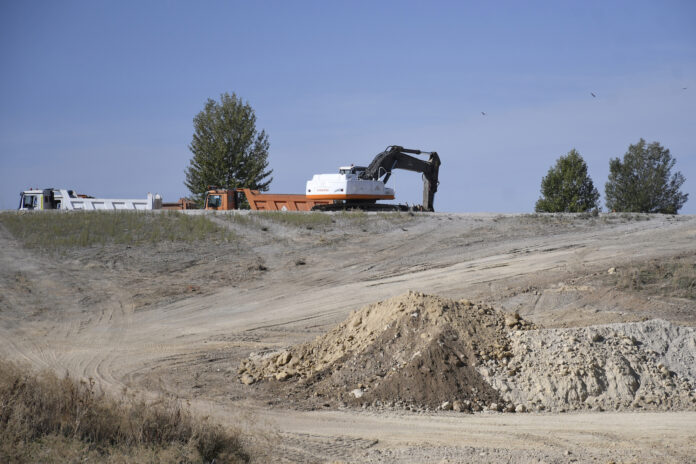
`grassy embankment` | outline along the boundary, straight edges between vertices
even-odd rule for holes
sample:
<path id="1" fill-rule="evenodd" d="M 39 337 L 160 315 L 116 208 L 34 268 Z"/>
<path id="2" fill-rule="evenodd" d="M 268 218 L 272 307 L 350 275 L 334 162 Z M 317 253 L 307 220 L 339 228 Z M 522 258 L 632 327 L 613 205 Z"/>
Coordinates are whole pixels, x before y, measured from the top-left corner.
<path id="1" fill-rule="evenodd" d="M 76 380 L 68 377 L 60 378 L 50 372 L 32 373 L 12 363 L 0 361 L 0 462 L 34 463 L 93 462 L 121 463 L 125 462 L 200 463 L 227 463 L 250 462 L 250 456 L 239 433 L 194 417 L 176 399 L 162 398 L 155 402 L 148 402 L 136 396 L 124 394 L 123 398 L 117 400 L 98 390 L 92 380 Z"/>
<path id="2" fill-rule="evenodd" d="M 59 249 L 110 244 L 139 245 L 168 241 L 173 242 L 193 242 L 205 240 L 226 241 L 234 239 L 234 234 L 212 222 L 203 215 L 188 215 L 172 212 L 107 211 L 75 212 L 57 212 L 15 213 L 0 213 L 0 221 L 25 247 L 34 248 Z"/>

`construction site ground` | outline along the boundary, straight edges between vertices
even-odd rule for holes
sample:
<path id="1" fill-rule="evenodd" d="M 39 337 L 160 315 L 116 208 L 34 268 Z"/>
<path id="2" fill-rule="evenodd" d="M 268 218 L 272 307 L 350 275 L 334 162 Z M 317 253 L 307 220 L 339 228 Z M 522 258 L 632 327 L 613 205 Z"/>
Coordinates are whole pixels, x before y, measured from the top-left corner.
<path id="1" fill-rule="evenodd" d="M 0 357 L 78 377 L 92 377 L 107 391 L 169 392 L 187 401 L 196 412 L 227 425 L 243 428 L 264 452 L 261 462 L 372 462 L 376 463 L 539 462 L 694 462 L 696 454 L 696 407 L 694 373 L 696 306 L 692 287 L 666 283 L 676 268 L 691 270 L 696 264 L 696 216 L 621 214 L 580 215 L 404 213 L 312 213 L 287 219 L 259 214 L 208 214 L 209 219 L 232 232 L 233 240 L 68 247 L 56 251 L 28 248 L 0 222 Z M 347 370 L 348 358 L 342 357 L 344 386 L 323 380 L 305 384 L 297 379 L 313 365 L 298 365 L 297 377 L 276 380 L 267 363 L 248 371 L 257 376 L 245 384 L 240 367 L 243 361 L 291 353 L 331 353 L 324 343 L 333 332 L 349 351 L 354 332 L 375 310 L 360 309 L 390 298 L 395 317 L 401 304 L 409 312 L 431 296 L 473 310 L 469 319 L 491 329 L 490 337 L 507 337 L 515 368 L 485 360 L 490 353 L 471 348 L 467 362 L 497 391 L 478 383 L 467 384 L 482 402 L 462 413 L 434 405 L 457 398 L 422 396 L 415 404 L 386 396 L 400 392 L 397 388 L 379 390 L 378 401 L 360 402 L 352 390 L 378 391 L 376 386 L 349 384 L 371 376 L 365 373 L 366 356 L 355 358 L 363 370 Z M 660 398 L 626 399 L 620 384 L 614 392 L 608 386 L 595 403 L 559 401 L 536 384 L 535 375 L 554 380 L 552 347 L 572 365 L 575 357 L 611 356 L 614 338 L 630 364 L 632 354 L 651 346 L 649 356 L 636 354 L 637 363 L 660 350 L 651 335 L 660 331 L 668 344 L 676 332 L 682 340 L 679 350 L 662 353 L 672 364 L 647 367 L 629 393 L 649 384 Z M 490 407 L 491 400 L 526 406 L 518 412 L 499 412 Z M 508 374 L 517 381 L 504 401 L 502 397 Z M 524 323 L 513 327 L 503 318 L 517 312 Z M 379 350 L 377 333 L 359 342 Z M 524 388 L 538 388 L 539 397 L 527 398 Z M 333 368 L 336 358 L 325 358 L 320 367 Z M 406 370 L 399 383 L 419 373 Z M 601 351 L 593 351 L 597 341 L 607 340 Z M 420 363 L 423 376 L 435 375 Z M 661 276 L 651 281 L 650 269 Z"/>

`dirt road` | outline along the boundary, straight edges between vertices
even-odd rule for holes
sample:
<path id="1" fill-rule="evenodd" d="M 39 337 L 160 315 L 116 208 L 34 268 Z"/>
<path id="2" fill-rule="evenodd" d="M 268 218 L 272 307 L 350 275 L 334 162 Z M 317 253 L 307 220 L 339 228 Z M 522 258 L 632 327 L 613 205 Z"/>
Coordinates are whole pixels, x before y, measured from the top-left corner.
<path id="1" fill-rule="evenodd" d="M 241 385 L 235 377 L 239 361 L 253 351 L 279 348 L 314 338 L 361 306 L 411 290 L 451 297 L 485 301 L 519 313 L 541 326 L 559 327 L 660 318 L 687 325 L 696 325 L 695 301 L 668 295 L 651 295 L 619 287 L 606 270 L 655 260 L 693 259 L 696 240 L 696 217 L 601 215 L 598 219 L 563 216 L 434 214 L 425 216 L 336 216 L 332 223 L 308 227 L 272 222 L 244 222 L 220 214 L 212 219 L 236 232 L 240 245 L 217 254 L 212 244 L 192 244 L 181 250 L 162 247 L 125 256 L 118 246 L 50 254 L 24 249 L 6 230 L 0 229 L 0 355 L 77 376 L 93 377 L 106 388 L 118 391 L 125 385 L 143 391 L 167 391 L 192 401 L 196 408 L 232 425 L 238 423 L 239 411 L 250 411 L 258 428 L 280 436 L 271 457 L 276 461 L 417 462 L 565 462 L 576 458 L 581 461 L 688 462 L 696 452 L 696 414 L 689 412 L 560 414 L 485 414 L 467 415 L 346 410 L 298 411 L 278 397 L 269 401 L 262 388 Z M 193 267 L 203 283 L 207 274 L 228 273 L 235 278 L 217 287 L 159 298 L 157 292 L 195 277 L 184 272 Z"/>

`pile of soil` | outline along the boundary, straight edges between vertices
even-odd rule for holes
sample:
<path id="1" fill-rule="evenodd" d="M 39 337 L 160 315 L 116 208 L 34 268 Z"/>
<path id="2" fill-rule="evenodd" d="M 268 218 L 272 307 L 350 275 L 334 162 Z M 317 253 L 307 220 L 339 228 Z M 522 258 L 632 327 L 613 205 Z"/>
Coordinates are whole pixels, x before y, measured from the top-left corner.
<path id="1" fill-rule="evenodd" d="M 421 410 L 440 409 L 462 411 L 494 410 L 507 412 L 636 409 L 659 410 L 696 410 L 696 329 L 658 320 L 569 329 L 539 329 L 514 314 L 507 314 L 485 305 L 410 292 L 404 295 L 361 308 L 326 334 L 310 342 L 281 351 L 253 354 L 239 365 L 239 379 L 244 384 L 264 383 L 275 398 L 288 397 L 298 405 L 394 407 Z"/>
<path id="2" fill-rule="evenodd" d="M 482 364 L 478 370 L 506 400 L 533 410 L 563 411 L 585 409 L 598 410 L 625 409 L 668 410 L 696 409 L 696 330 L 659 320 L 637 323 L 622 323 L 571 329 L 549 329 L 510 333 L 510 347 L 513 355 L 506 365 L 489 361 Z"/>
<path id="3" fill-rule="evenodd" d="M 241 363 L 239 374 L 241 382 L 248 384 L 264 381 L 276 383 L 292 398 L 299 400 L 330 400 L 352 405 L 400 406 L 435 409 L 479 410 L 493 403 L 501 403 L 500 395 L 480 374 L 476 367 L 484 360 L 505 360 L 513 354 L 509 351 L 507 331 L 511 327 L 519 330 L 530 329 L 534 327 L 517 316 L 507 315 L 488 306 L 474 304 L 466 300 L 455 301 L 418 293 L 410 293 L 368 306 L 350 315 L 348 319 L 324 335 L 308 343 L 279 352 L 252 355 Z"/>

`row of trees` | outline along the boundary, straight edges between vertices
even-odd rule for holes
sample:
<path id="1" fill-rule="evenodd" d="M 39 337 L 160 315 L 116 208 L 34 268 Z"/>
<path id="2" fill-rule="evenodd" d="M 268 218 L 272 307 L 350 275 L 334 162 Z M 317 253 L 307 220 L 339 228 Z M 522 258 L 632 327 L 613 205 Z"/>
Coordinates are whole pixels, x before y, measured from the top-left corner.
<path id="1" fill-rule="evenodd" d="M 608 211 L 676 214 L 688 200 L 688 195 L 679 191 L 685 179 L 681 172 L 671 173 L 676 161 L 667 150 L 657 142 L 647 143 L 641 138 L 638 143 L 630 146 L 622 159 L 614 158 L 610 160 L 610 171 L 608 180 L 605 185 L 605 201 Z M 588 174 L 586 163 L 576 150 L 572 149 L 567 155 L 560 157 L 541 182 L 541 196 L 534 207 L 537 212 L 583 212 L 599 209 L 599 193 Z"/>
<path id="2" fill-rule="evenodd" d="M 203 110 L 194 117 L 194 135 L 189 148 L 193 154 L 186 172 L 185 184 L 191 192 L 194 199 L 200 203 L 206 190 L 212 185 L 229 189 L 244 187 L 266 191 L 272 179 L 268 163 L 269 140 L 265 131 L 257 132 L 254 110 L 234 94 L 221 94 L 220 102 L 208 99 Z M 622 159 L 611 159 L 609 178 L 605 185 L 605 204 L 609 211 L 677 214 L 688 199 L 688 195 L 679 191 L 685 180 L 681 172 L 671 173 L 676 161 L 667 150 L 657 142 L 647 144 L 642 138 L 637 144 L 631 145 Z M 541 182 L 541 196 L 534 207 L 537 212 L 585 212 L 599 208 L 599 194 L 588 174 L 587 164 L 574 148 L 566 155 L 560 157 Z"/>

